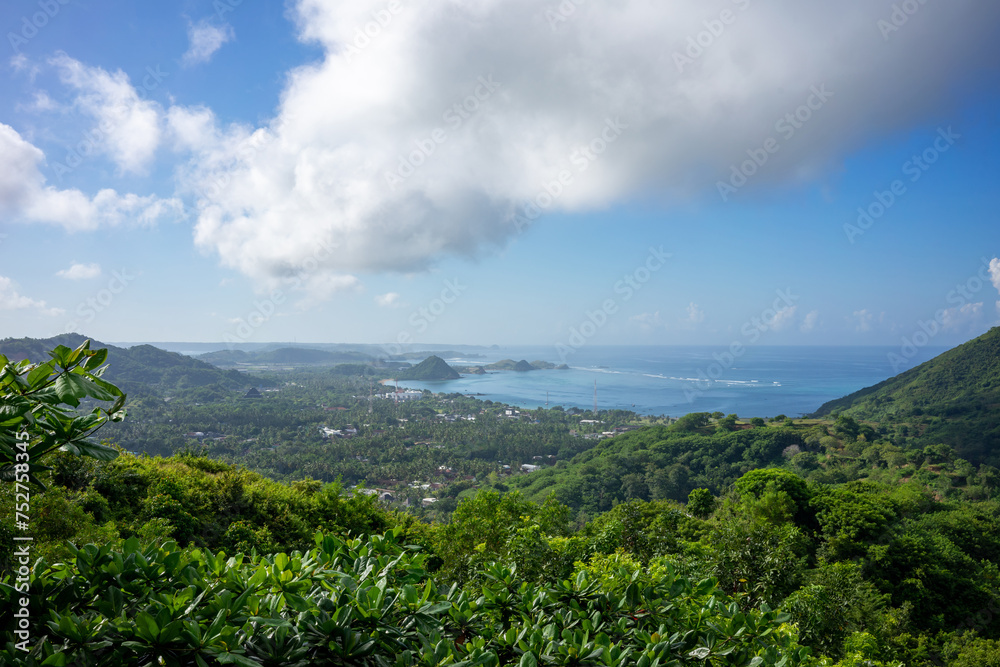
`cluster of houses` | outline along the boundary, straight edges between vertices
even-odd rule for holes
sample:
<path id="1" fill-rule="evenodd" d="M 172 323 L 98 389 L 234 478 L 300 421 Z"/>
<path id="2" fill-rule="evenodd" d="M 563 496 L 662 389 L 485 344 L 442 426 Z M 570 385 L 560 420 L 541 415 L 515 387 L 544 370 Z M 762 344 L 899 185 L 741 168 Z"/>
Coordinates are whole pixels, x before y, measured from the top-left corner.
<path id="1" fill-rule="evenodd" d="M 320 431 L 325 437 L 334 438 L 351 438 L 358 435 L 358 429 L 348 424 L 346 427 L 339 429 L 332 429 L 326 426 L 320 427 Z"/>
<path id="2" fill-rule="evenodd" d="M 402 390 L 400 391 L 390 392 L 383 394 L 376 394 L 375 398 L 405 402 L 418 400 L 424 397 L 423 392 L 415 390 Z"/>
<path id="3" fill-rule="evenodd" d="M 220 441 L 226 439 L 227 436 L 221 433 L 212 431 L 204 432 L 199 431 L 186 433 L 184 437 L 196 439 L 200 442 L 205 440 L 216 441 Z"/>
<path id="4" fill-rule="evenodd" d="M 611 430 L 597 433 L 581 433 L 574 429 L 569 432 L 571 436 L 581 437 L 585 439 L 591 439 L 598 440 L 613 437 L 620 434 L 640 428 L 639 426 L 630 425 L 626 426 L 617 427 Z M 602 424 L 603 422 L 596 420 L 580 420 L 581 425 L 587 425 Z"/>
<path id="5" fill-rule="evenodd" d="M 436 418 L 445 422 L 452 423 L 459 421 L 476 421 L 476 416 L 471 414 L 464 415 L 450 414 L 437 414 Z"/>

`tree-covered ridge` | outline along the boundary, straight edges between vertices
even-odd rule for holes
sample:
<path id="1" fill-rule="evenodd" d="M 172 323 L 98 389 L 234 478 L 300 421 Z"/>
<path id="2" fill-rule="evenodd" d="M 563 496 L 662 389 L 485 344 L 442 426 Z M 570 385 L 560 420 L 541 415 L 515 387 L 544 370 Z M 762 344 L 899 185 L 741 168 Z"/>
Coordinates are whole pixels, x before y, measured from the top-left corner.
<path id="1" fill-rule="evenodd" d="M 784 462 L 783 453 L 791 447 L 806 448 L 801 432 L 791 429 L 771 428 L 731 431 L 709 425 L 709 414 L 687 416 L 671 426 L 651 426 L 601 441 L 595 446 L 575 456 L 567 465 L 544 470 L 512 480 L 512 485 L 522 490 L 529 498 L 539 500 L 551 493 L 561 502 L 575 509 L 592 513 L 606 511 L 618 503 L 632 499 L 647 500 L 665 499 L 683 501 L 695 488 L 707 488 L 718 495 L 747 471 Z"/>
<path id="2" fill-rule="evenodd" d="M 221 396 L 227 392 L 241 389 L 245 391 L 252 381 L 237 371 L 223 371 L 209 364 L 181 354 L 165 351 L 150 345 L 140 345 L 127 348 L 122 348 L 102 343 L 93 343 L 91 347 L 107 349 L 107 367 L 104 378 L 119 385 L 128 393 L 144 394 L 169 392 L 198 388 L 211 388 L 213 396 Z M 0 353 L 13 361 L 27 359 L 34 361 L 48 359 L 48 351 L 59 345 L 74 349 L 89 339 L 77 334 L 63 334 L 49 339 L 5 339 L 0 342 Z"/>
<path id="3" fill-rule="evenodd" d="M 375 357 L 362 352 L 345 350 L 335 351 L 296 347 L 284 347 L 271 350 L 263 350 L 248 352 L 241 350 L 221 350 L 198 355 L 198 359 L 216 366 L 231 366 L 254 364 L 315 364 L 330 365 L 340 363 L 375 363 Z"/>
<path id="4" fill-rule="evenodd" d="M 893 378 L 840 399 L 824 404 L 813 416 L 821 417 L 834 413 L 842 413 L 861 419 L 907 426 L 926 444 L 944 443 L 955 448 L 960 456 L 975 463 L 1000 464 L 1000 327 L 995 327 L 985 334 Z"/>

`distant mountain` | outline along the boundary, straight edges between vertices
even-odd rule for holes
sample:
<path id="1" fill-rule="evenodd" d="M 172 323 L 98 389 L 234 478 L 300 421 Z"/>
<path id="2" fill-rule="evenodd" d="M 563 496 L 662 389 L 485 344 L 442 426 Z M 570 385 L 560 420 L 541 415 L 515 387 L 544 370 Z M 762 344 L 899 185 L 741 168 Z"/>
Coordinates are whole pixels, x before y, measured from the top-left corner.
<path id="1" fill-rule="evenodd" d="M 437 356 L 432 355 L 417 365 L 405 370 L 395 377 L 399 380 L 411 380 L 416 381 L 457 379 L 461 377 L 459 373 L 449 366 L 444 360 Z"/>
<path id="2" fill-rule="evenodd" d="M 92 340 L 91 349 L 107 348 L 109 366 L 104 378 L 118 385 L 128 393 L 146 387 L 156 387 L 162 390 L 172 390 L 214 386 L 229 390 L 245 390 L 248 384 L 247 378 L 237 371 L 225 371 L 199 360 L 181 354 L 165 351 L 149 345 L 139 345 L 128 348 L 122 348 Z M 21 338 L 0 340 L 0 353 L 15 361 L 26 359 L 36 362 L 50 360 L 47 352 L 59 345 L 75 348 L 88 339 L 84 336 L 73 333 L 46 339 Z"/>
<path id="3" fill-rule="evenodd" d="M 369 355 L 355 351 L 331 351 L 302 347 L 285 347 L 272 350 L 253 351 L 233 350 L 222 350 L 199 355 L 197 359 L 219 366 L 235 366 L 241 364 L 304 364 L 331 365 L 343 363 L 362 363 L 373 362 L 374 358 Z"/>
<path id="4" fill-rule="evenodd" d="M 959 456 L 974 462 L 1000 463 L 1000 328 L 994 328 L 985 334 L 912 369 L 878 384 L 824 404 L 812 417 L 823 417 L 836 411 L 858 419 L 906 424 L 912 427 L 909 435 L 916 435 L 927 444 L 945 443 L 955 448 Z"/>
<path id="5" fill-rule="evenodd" d="M 196 358 L 204 362 L 217 366 L 233 366 L 238 364 L 249 363 L 253 356 L 252 354 L 242 350 L 221 350 L 198 355 Z"/>
<path id="6" fill-rule="evenodd" d="M 275 350 L 257 353 L 254 357 L 254 361 L 266 363 L 322 364 L 332 364 L 336 363 L 373 361 L 372 357 L 364 353 L 346 351 L 342 352 L 336 351 L 326 351 L 308 348 L 282 348 Z"/>
<path id="7" fill-rule="evenodd" d="M 484 355 L 454 350 L 435 350 L 436 356 L 445 357 L 478 359 L 484 357 Z M 402 353 L 397 355 L 393 355 L 392 359 L 401 359 L 405 360 L 412 359 L 424 359 L 431 351 L 421 351 Z"/>

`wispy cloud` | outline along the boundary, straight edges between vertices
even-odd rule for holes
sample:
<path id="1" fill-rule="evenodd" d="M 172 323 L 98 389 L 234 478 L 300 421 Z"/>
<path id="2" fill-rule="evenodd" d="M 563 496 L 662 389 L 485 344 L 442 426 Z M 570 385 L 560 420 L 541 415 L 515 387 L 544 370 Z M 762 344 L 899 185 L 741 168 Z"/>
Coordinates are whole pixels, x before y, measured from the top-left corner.
<path id="1" fill-rule="evenodd" d="M 780 331 L 792 325 L 794 321 L 798 306 L 790 306 L 778 310 L 776 315 L 774 318 L 771 326 L 774 331 Z"/>
<path id="2" fill-rule="evenodd" d="M 943 311 L 942 320 L 942 326 L 945 330 L 962 331 L 969 329 L 976 328 L 980 322 L 983 312 L 983 302 L 978 302 L 974 303 L 967 303 L 960 307 L 951 308 Z"/>
<path id="3" fill-rule="evenodd" d="M 681 320 L 684 325 L 695 326 L 705 321 L 705 311 L 693 302 L 690 302 L 686 309 L 687 316 Z"/>
<path id="4" fill-rule="evenodd" d="M 861 332 L 867 332 L 871 330 L 874 319 L 874 314 L 865 309 L 853 312 L 856 331 Z"/>
<path id="5" fill-rule="evenodd" d="M 44 301 L 36 300 L 20 294 L 16 286 L 10 278 L 4 276 L 0 276 L 0 311 L 7 310 L 33 310 L 45 315 L 54 316 L 60 315 L 66 312 L 62 309 L 56 308 L 49 308 Z"/>
<path id="6" fill-rule="evenodd" d="M 189 48 L 182 58 L 182 63 L 187 66 L 208 62 L 214 54 L 226 43 L 234 38 L 234 32 L 230 24 L 216 25 L 212 24 L 207 18 L 195 24 L 189 25 L 188 34 L 190 43 Z"/>
<path id="7" fill-rule="evenodd" d="M 393 292 L 387 292 L 389 293 L 375 296 L 375 302 L 382 307 L 397 307 L 400 303 L 400 294 Z"/>
<path id="8" fill-rule="evenodd" d="M 62 82 L 76 91 L 75 106 L 96 120 L 95 132 L 103 139 L 96 148 L 109 156 L 123 172 L 143 172 L 155 155 L 161 136 L 161 108 L 157 103 L 142 98 L 125 73 L 120 70 L 112 73 L 98 67 L 90 67 L 64 53 L 60 53 L 49 61 L 57 68 Z"/>
<path id="9" fill-rule="evenodd" d="M 800 327 L 801 332 L 809 332 L 814 330 L 818 324 L 819 314 L 819 310 L 814 310 L 806 314 Z"/>
<path id="10" fill-rule="evenodd" d="M 71 231 L 83 231 L 127 224 L 138 226 L 150 226 L 161 220 L 177 220 L 183 217 L 183 206 L 179 199 L 161 199 L 153 195 L 120 194 L 111 188 L 102 189 L 92 197 L 77 189 L 58 189 L 48 184 L 39 167 L 46 160 L 41 150 L 27 141 L 10 126 L 0 123 L 0 199 L 0 215 L 13 222 L 55 224 Z"/>
<path id="11" fill-rule="evenodd" d="M 660 312 L 657 311 L 653 313 L 643 313 L 630 317 L 629 320 L 637 323 L 643 332 L 648 332 L 663 327 L 664 323 L 660 316 Z"/>
<path id="12" fill-rule="evenodd" d="M 59 277 L 70 280 L 83 280 L 92 279 L 100 276 L 102 272 L 100 265 L 96 263 L 87 264 L 77 263 L 73 263 L 69 268 L 58 271 L 56 275 Z"/>

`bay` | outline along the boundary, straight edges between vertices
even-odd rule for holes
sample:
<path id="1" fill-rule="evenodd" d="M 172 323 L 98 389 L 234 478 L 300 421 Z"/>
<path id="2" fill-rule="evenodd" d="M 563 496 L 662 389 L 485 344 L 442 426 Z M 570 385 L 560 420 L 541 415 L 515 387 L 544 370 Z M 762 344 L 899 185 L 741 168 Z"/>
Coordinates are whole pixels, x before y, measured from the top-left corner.
<path id="1" fill-rule="evenodd" d="M 457 380 L 426 382 L 402 381 L 400 387 L 447 393 L 460 393 L 531 409 L 557 406 L 593 409 L 595 380 L 598 410 L 623 409 L 646 415 L 678 416 L 692 412 L 721 412 L 745 417 L 786 415 L 797 418 L 816 411 L 822 404 L 880 382 L 944 352 L 947 348 L 923 348 L 903 367 L 893 368 L 889 355 L 899 355 L 899 347 L 821 346 L 747 346 L 740 355 L 732 355 L 726 348 L 685 346 L 587 346 L 565 357 L 569 370 L 539 370 L 528 372 L 497 371 L 482 375 L 464 375 Z M 526 347 L 482 348 L 476 357 L 445 359 L 451 366 L 479 366 L 506 359 L 563 363 L 552 347 Z"/>

